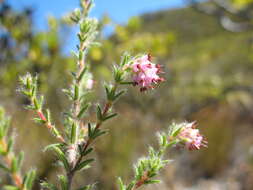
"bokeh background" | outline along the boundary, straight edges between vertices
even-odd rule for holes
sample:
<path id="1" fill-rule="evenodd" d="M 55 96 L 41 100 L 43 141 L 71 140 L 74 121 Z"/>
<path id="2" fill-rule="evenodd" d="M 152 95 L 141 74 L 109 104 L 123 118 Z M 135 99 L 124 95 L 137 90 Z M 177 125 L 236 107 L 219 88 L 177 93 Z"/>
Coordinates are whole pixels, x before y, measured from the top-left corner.
<path id="1" fill-rule="evenodd" d="M 132 164 L 141 156 L 146 154 L 148 145 L 156 143 L 155 131 L 165 130 L 171 121 L 190 121 L 197 120 L 201 129 L 209 141 L 209 148 L 194 152 L 175 150 L 171 151 L 168 156 L 175 161 L 161 172 L 162 184 L 151 186 L 145 189 L 177 190 L 253 190 L 253 44 L 253 36 L 251 26 L 252 0 L 218 0 L 225 3 L 234 9 L 232 11 L 211 2 L 202 1 L 194 6 L 187 1 L 179 0 L 97 0 L 92 15 L 101 20 L 99 40 L 103 46 L 91 48 L 89 58 L 96 81 L 94 91 L 93 101 L 98 102 L 105 96 L 101 86 L 103 80 L 110 81 L 112 64 L 119 60 L 122 53 L 126 51 L 133 53 L 147 52 L 152 54 L 156 62 L 164 66 L 166 82 L 156 90 L 141 94 L 136 88 L 130 88 L 129 92 L 115 106 L 121 115 L 104 126 L 111 130 L 109 134 L 97 141 L 95 157 L 97 161 L 92 168 L 78 175 L 73 185 L 97 182 L 97 189 L 117 189 L 116 178 L 121 175 L 126 182 L 133 175 Z M 30 0 L 0 0 L 0 102 L 12 117 L 13 132 L 16 137 L 16 151 L 24 150 L 26 154 L 24 170 L 31 168 L 38 168 L 38 177 L 34 190 L 39 189 L 39 180 L 46 179 L 53 182 L 60 171 L 56 166 L 53 155 L 42 151 L 45 146 L 54 141 L 45 128 L 34 124 L 32 120 L 33 114 L 23 109 L 23 105 L 28 101 L 17 93 L 18 76 L 30 72 L 39 74 L 40 91 L 46 95 L 47 105 L 52 111 L 57 125 L 61 126 L 61 112 L 67 109 L 69 104 L 67 99 L 60 91 L 69 85 L 70 71 L 76 67 L 70 50 L 75 50 L 76 38 L 75 33 L 77 29 L 70 24 L 66 16 L 73 9 L 78 6 L 78 0 L 46 0 L 42 1 Z M 212 14 L 202 10 L 200 5 L 215 10 Z M 10 181 L 9 177 L 1 174 L 2 181 Z M 239 16 L 246 12 L 249 17 Z M 91 118 L 94 112 L 91 108 L 90 112 Z"/>

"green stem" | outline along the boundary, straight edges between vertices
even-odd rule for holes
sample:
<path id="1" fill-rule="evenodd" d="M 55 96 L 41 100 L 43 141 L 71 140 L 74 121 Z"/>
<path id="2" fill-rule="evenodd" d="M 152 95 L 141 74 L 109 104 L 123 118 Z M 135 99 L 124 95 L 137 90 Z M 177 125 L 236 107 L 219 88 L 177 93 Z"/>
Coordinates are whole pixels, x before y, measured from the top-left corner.
<path id="1" fill-rule="evenodd" d="M 104 107 L 103 109 L 102 116 L 103 117 L 105 117 L 111 107 L 112 107 L 113 104 L 114 103 L 109 100 L 107 100 L 107 102 Z M 82 153 L 86 152 L 86 151 L 90 145 L 93 141 L 93 139 L 89 138 L 88 139 L 85 144 L 81 152 Z M 75 166 L 72 171 L 75 172 L 78 165 L 79 165 L 83 158 L 82 154 L 81 154 L 76 163 Z M 95 126 L 95 129 L 99 129 L 103 123 L 103 121 L 100 121 L 98 120 Z M 115 92 L 116 91 L 118 87 L 118 83 L 116 81 L 113 87 L 113 91 Z"/>
<path id="2" fill-rule="evenodd" d="M 110 108 L 111 108 L 112 104 L 112 103 L 108 101 L 105 105 L 104 109 L 103 110 L 103 116 L 105 116 Z M 85 144 L 84 149 L 83 147 L 82 153 L 86 151 L 91 143 L 92 143 L 93 139 L 89 138 Z M 73 170 L 75 172 L 78 165 L 79 165 L 83 158 L 82 154 L 77 161 Z M 101 126 L 103 122 L 99 121 L 97 121 L 95 128 L 95 129 L 99 129 Z"/>

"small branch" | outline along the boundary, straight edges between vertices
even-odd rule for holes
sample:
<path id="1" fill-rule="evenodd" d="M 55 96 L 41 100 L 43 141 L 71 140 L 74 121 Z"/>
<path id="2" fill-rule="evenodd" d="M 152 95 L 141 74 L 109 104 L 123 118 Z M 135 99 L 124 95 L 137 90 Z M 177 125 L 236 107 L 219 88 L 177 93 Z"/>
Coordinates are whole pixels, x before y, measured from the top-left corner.
<path id="1" fill-rule="evenodd" d="M 37 80 L 37 76 L 34 77 L 29 73 L 22 77 L 20 77 L 21 87 L 20 89 L 21 93 L 25 95 L 30 101 L 31 102 L 29 106 L 27 106 L 27 109 L 32 110 L 36 112 L 38 116 L 39 117 L 34 119 L 34 120 L 46 126 L 50 131 L 60 142 L 65 143 L 65 141 L 61 134 L 60 133 L 52 123 L 51 120 L 50 111 L 47 109 L 44 113 L 43 110 L 44 100 L 43 96 L 38 96 L 37 94 L 38 84 Z"/>
<path id="2" fill-rule="evenodd" d="M 13 153 L 8 152 L 7 144 L 5 140 L 3 138 L 0 142 L 1 146 L 3 147 L 3 151 L 8 153 L 4 156 L 3 155 L 5 163 L 6 163 L 9 169 L 10 167 L 11 169 L 13 160 L 14 156 Z M 10 170 L 11 176 L 14 183 L 20 190 L 23 190 L 22 179 L 21 175 L 19 174 L 21 173 L 13 172 Z"/>
<path id="3" fill-rule="evenodd" d="M 136 182 L 132 190 L 136 190 L 137 189 L 143 185 L 144 185 L 147 180 L 149 180 L 148 173 L 149 172 L 144 172 L 144 174 L 140 180 Z"/>
<path id="4" fill-rule="evenodd" d="M 74 82 L 74 85 L 77 85 L 79 89 L 80 87 L 80 82 L 82 81 L 78 80 L 78 79 L 82 73 L 83 70 L 85 65 L 85 56 L 82 56 L 84 57 L 80 60 L 78 60 L 77 68 L 78 66 L 77 72 L 77 76 Z M 77 116 L 80 110 L 81 104 L 80 99 L 76 99 L 78 100 L 74 101 L 73 106 L 73 110 L 76 122 L 79 123 L 80 123 L 80 120 L 77 119 Z M 83 52 L 85 49 L 85 44 L 84 42 L 80 44 L 80 48 L 79 51 Z"/>
<path id="5" fill-rule="evenodd" d="M 46 117 L 45 116 L 42 111 L 38 110 L 37 109 L 37 113 L 39 117 L 43 122 L 44 120 L 45 125 L 50 131 L 53 130 L 54 130 L 55 126 L 50 123 L 52 122 L 47 121 Z M 63 137 L 58 133 L 56 134 L 55 134 L 57 139 L 60 141 L 60 142 L 65 143 L 65 141 Z"/>
<path id="6" fill-rule="evenodd" d="M 105 105 L 104 109 L 103 110 L 103 116 L 105 116 L 108 112 L 112 105 L 112 103 L 111 102 L 107 102 Z M 83 148 L 82 152 L 85 152 L 88 148 L 91 143 L 92 143 L 93 139 L 89 138 L 85 144 Z M 76 163 L 75 167 L 74 167 L 73 171 L 75 171 L 78 165 L 79 165 L 83 158 L 83 156 L 80 156 Z M 95 124 L 95 129 L 99 129 L 101 126 L 103 122 L 101 121 L 97 121 L 96 126 Z"/>

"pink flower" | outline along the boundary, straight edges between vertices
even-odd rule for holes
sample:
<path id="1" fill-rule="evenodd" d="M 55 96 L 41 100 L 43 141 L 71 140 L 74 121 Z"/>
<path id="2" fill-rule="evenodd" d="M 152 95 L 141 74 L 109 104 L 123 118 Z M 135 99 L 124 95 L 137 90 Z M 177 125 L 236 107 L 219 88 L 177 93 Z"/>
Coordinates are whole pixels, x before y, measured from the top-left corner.
<path id="1" fill-rule="evenodd" d="M 196 122 L 191 122 L 193 123 L 183 123 L 183 125 L 177 137 L 185 147 L 189 150 L 198 150 L 202 147 L 207 147 L 207 142 L 204 138 L 200 133 L 198 129 L 196 129 Z"/>
<path id="2" fill-rule="evenodd" d="M 94 84 L 94 80 L 92 79 L 88 79 L 86 83 L 86 88 L 90 90 L 91 89 L 92 89 Z"/>
<path id="3" fill-rule="evenodd" d="M 145 55 L 136 59 L 135 59 L 132 65 L 132 70 L 134 74 L 133 77 L 134 84 L 139 86 L 141 87 L 140 90 L 143 91 L 144 91 L 151 88 L 151 89 L 155 87 L 155 85 L 165 80 L 157 74 L 161 73 L 161 69 L 160 65 L 152 63 L 151 60 L 151 56 L 149 55 Z"/>

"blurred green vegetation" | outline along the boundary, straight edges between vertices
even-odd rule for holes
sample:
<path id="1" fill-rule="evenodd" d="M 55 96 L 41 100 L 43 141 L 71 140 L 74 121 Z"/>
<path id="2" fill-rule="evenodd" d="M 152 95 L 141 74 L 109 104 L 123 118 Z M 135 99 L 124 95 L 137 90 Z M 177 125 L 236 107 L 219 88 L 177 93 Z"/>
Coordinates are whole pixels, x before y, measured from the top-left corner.
<path id="1" fill-rule="evenodd" d="M 135 88 L 130 89 L 128 94 L 115 106 L 122 114 L 116 119 L 106 125 L 111 131 L 104 139 L 100 139 L 96 148 L 97 165 L 94 170 L 88 170 L 76 180 L 75 185 L 82 181 L 99 181 L 97 189 L 116 189 L 115 183 L 117 176 L 131 177 L 132 163 L 140 156 L 146 152 L 147 145 L 155 142 L 155 131 L 165 128 L 168 123 L 174 120 L 197 120 L 209 141 L 209 148 L 197 153 L 179 155 L 174 151 L 170 155 L 178 163 L 170 167 L 162 174 L 167 177 L 158 189 L 180 189 L 179 184 L 187 187 L 206 182 L 220 183 L 220 178 L 225 183 L 235 182 L 239 184 L 239 189 L 252 189 L 253 165 L 252 145 L 253 99 L 253 59 L 252 55 L 253 47 L 253 37 L 251 31 L 237 34 L 224 31 L 219 25 L 215 18 L 196 12 L 189 8 L 164 11 L 131 18 L 125 26 L 116 24 L 106 17 L 102 19 L 101 30 L 108 24 L 115 27 L 114 33 L 108 37 L 100 39 L 102 46 L 92 48 L 89 57 L 96 82 L 94 101 L 104 96 L 100 80 L 110 80 L 112 64 L 119 60 L 122 53 L 128 51 L 134 54 L 143 52 L 150 53 L 154 56 L 154 61 L 164 66 L 166 82 L 156 90 L 142 94 Z M 37 31 L 33 24 L 34 16 L 29 8 L 19 12 L 3 2 L 0 6 L 0 103 L 7 107 L 10 113 L 14 115 L 13 124 L 16 129 L 18 143 L 17 150 L 21 148 L 26 151 L 26 168 L 35 167 L 39 168 L 39 179 L 48 178 L 54 181 L 56 170 L 50 156 L 44 154 L 41 150 L 51 139 L 44 128 L 36 127 L 31 120 L 31 114 L 22 109 L 22 105 L 26 103 L 22 97 L 16 93 L 18 75 L 28 72 L 40 74 L 40 89 L 46 96 L 48 106 L 53 110 L 55 118 L 60 118 L 62 110 L 68 105 L 68 101 L 61 93 L 61 89 L 68 85 L 69 74 L 74 65 L 73 57 L 63 52 L 72 27 L 66 18 L 62 19 L 48 18 L 48 29 L 44 31 Z M 91 109 L 90 114 L 92 119 L 94 113 Z M 60 119 L 55 122 L 61 126 Z"/>

